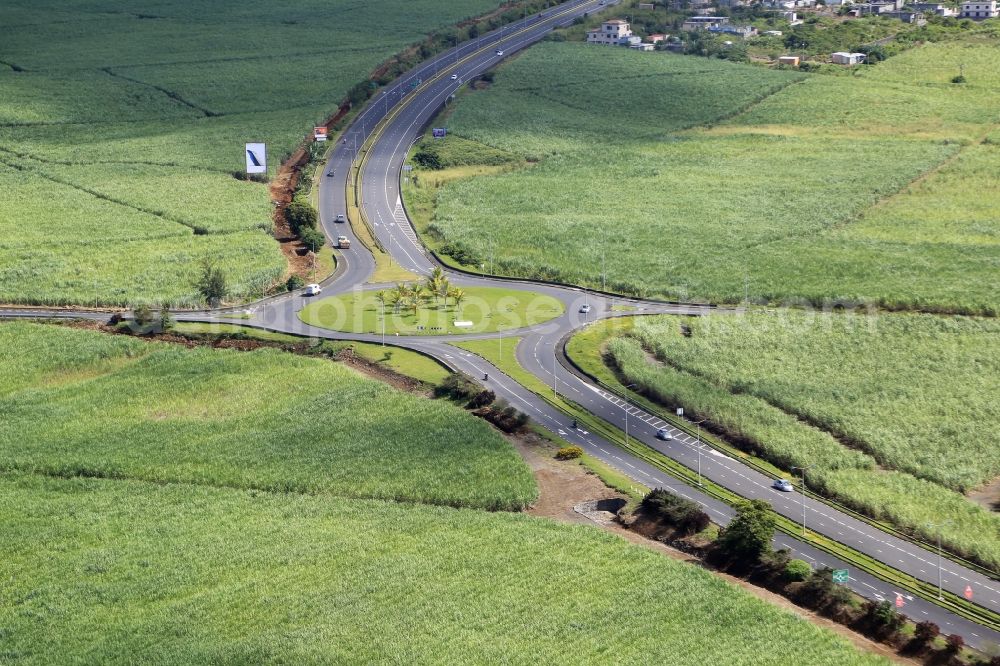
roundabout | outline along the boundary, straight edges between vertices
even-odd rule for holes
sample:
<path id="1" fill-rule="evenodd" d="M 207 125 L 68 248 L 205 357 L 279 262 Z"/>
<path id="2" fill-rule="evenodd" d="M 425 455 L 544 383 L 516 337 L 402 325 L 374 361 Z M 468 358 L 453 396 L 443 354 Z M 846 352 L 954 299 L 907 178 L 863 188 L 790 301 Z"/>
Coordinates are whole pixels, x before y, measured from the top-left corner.
<path id="1" fill-rule="evenodd" d="M 558 317 L 565 312 L 565 305 L 554 297 L 536 292 L 494 287 L 478 287 L 431 289 L 425 283 L 399 284 L 392 289 L 357 291 L 325 298 L 311 303 L 298 312 L 298 316 L 305 324 L 330 330 L 359 334 L 380 334 L 408 336 L 488 333 L 533 327 Z"/>

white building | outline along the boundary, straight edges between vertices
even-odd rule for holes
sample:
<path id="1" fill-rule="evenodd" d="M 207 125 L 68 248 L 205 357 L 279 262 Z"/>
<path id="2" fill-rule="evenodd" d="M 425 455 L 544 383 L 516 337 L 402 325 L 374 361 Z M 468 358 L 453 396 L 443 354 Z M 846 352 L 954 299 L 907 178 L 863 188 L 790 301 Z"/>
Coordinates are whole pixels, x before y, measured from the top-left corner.
<path id="1" fill-rule="evenodd" d="M 959 13 L 955 10 L 942 4 L 934 2 L 913 2 L 906 5 L 915 11 L 922 12 L 926 14 L 932 13 L 942 17 L 955 16 Z"/>
<path id="2" fill-rule="evenodd" d="M 613 19 L 608 21 L 603 22 L 600 28 L 588 31 L 587 36 L 587 42 L 592 44 L 613 45 L 620 45 L 624 39 L 632 36 L 629 23 L 619 19 Z"/>
<path id="3" fill-rule="evenodd" d="M 998 17 L 997 0 L 974 0 L 970 2 L 963 2 L 960 17 L 978 20 Z"/>
<path id="4" fill-rule="evenodd" d="M 836 64 L 849 65 L 851 66 L 863 63 L 867 55 L 860 53 L 836 52 L 831 55 L 831 61 Z"/>
<path id="5" fill-rule="evenodd" d="M 706 29 L 710 32 L 720 34 L 726 34 L 737 35 L 745 39 L 755 36 L 759 33 L 756 28 L 752 26 L 720 25 L 722 26 L 710 27 Z"/>
<path id="6" fill-rule="evenodd" d="M 715 27 L 719 27 L 728 24 L 728 17 L 706 16 L 693 16 L 687 18 L 682 25 L 682 29 L 686 31 L 703 30 Z"/>

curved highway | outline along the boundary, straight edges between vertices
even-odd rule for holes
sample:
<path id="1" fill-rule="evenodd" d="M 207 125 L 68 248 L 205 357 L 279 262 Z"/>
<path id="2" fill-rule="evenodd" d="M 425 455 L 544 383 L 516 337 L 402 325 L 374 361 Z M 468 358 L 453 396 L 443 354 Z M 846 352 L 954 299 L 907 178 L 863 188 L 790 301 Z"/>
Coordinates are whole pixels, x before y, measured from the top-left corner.
<path id="1" fill-rule="evenodd" d="M 584 13 L 602 8 L 598 0 L 573 0 L 442 53 L 399 79 L 373 98 L 338 140 L 320 177 L 320 220 L 328 237 L 349 236 L 354 247 L 340 253 L 337 272 L 323 283 L 326 294 L 378 288 L 368 283 L 377 266 L 371 253 L 360 243 L 351 225 L 335 219 L 349 212 L 349 204 L 358 203 L 382 247 L 404 268 L 420 276 L 438 265 L 417 238 L 400 199 L 400 172 L 409 149 L 450 96 L 463 84 Z M 804 515 L 809 529 L 852 548 L 928 584 L 938 585 L 937 556 L 919 545 L 883 531 L 820 501 L 770 489 L 773 479 L 697 441 L 685 433 L 596 386 L 567 363 L 562 349 L 565 338 L 586 323 L 624 313 L 614 305 L 630 305 L 629 314 L 671 314 L 695 317 L 714 309 L 709 306 L 645 302 L 567 287 L 454 273 L 445 269 L 452 284 L 464 286 L 496 286 L 540 292 L 557 298 L 567 307 L 564 314 L 541 325 L 503 332 L 523 339 L 516 349 L 518 363 L 543 383 L 620 431 L 627 425 L 629 436 L 743 497 L 767 499 L 778 513 L 799 522 Z M 495 334 L 391 337 L 392 344 L 423 352 L 479 380 L 488 375 L 488 387 L 541 425 L 647 487 L 665 487 L 704 505 L 715 521 L 725 525 L 733 513 L 727 505 L 681 482 L 595 433 L 570 427 L 571 418 L 481 358 L 451 345 L 455 341 L 496 337 Z M 903 601 L 902 611 L 916 620 L 931 619 L 945 632 L 961 634 L 972 646 L 1000 645 L 1000 634 L 846 564 L 807 543 L 779 533 L 775 544 L 816 565 L 851 569 L 849 586 L 867 598 Z M 339 333 L 304 324 L 297 315 L 308 300 L 298 294 L 289 294 L 226 310 L 175 313 L 178 320 L 223 322 L 236 311 L 242 319 L 228 322 L 318 338 L 380 342 L 381 335 Z M 942 590 L 961 596 L 971 589 L 974 603 L 1000 613 L 1000 581 L 947 559 L 941 569 Z M 105 318 L 108 314 L 24 308 L 4 310 L 2 317 L 76 316 Z M 659 428 L 670 429 L 674 441 L 662 442 L 654 437 Z M 351 178 L 361 160 L 361 188 Z M 592 307 L 588 315 L 578 312 L 584 302 Z"/>

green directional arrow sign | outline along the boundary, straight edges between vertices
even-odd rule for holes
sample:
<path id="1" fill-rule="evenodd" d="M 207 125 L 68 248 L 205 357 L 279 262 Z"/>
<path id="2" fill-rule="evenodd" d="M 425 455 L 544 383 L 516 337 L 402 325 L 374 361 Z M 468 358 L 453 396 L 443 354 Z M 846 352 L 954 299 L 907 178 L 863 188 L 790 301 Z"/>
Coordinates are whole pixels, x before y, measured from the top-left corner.
<path id="1" fill-rule="evenodd" d="M 849 583 L 849 569 L 835 569 L 832 573 L 832 578 L 833 582 L 838 583 Z"/>

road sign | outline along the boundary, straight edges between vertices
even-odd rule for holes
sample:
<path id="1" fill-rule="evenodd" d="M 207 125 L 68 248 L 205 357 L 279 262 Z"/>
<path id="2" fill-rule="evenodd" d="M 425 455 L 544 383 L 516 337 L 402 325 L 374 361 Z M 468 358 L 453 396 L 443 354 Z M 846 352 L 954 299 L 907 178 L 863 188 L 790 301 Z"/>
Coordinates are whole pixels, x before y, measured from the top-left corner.
<path id="1" fill-rule="evenodd" d="M 262 143 L 247 143 L 245 146 L 246 162 L 246 172 L 249 174 L 262 173 L 266 173 L 267 169 L 266 164 L 266 146 Z"/>
<path id="2" fill-rule="evenodd" d="M 971 585 L 967 585 L 964 591 L 964 595 L 966 599 L 971 601 L 973 597 L 973 589 L 972 591 Z"/>
<path id="3" fill-rule="evenodd" d="M 411 165 L 403 165 L 402 168 L 403 171 L 411 171 L 413 170 L 413 166 Z"/>
<path id="4" fill-rule="evenodd" d="M 327 127 L 323 126 L 315 126 L 314 129 L 314 137 L 316 141 L 326 141 L 328 137 L 328 131 Z"/>
<path id="5" fill-rule="evenodd" d="M 677 407 L 676 412 L 677 416 L 682 417 L 683 417 L 684 413 L 684 411 L 683 407 Z"/>
<path id="6" fill-rule="evenodd" d="M 835 569 L 832 573 L 832 579 L 834 583 L 841 583 L 845 584 L 849 582 L 849 569 Z"/>
<path id="7" fill-rule="evenodd" d="M 432 128 L 432 134 L 433 138 L 445 138 L 447 134 L 447 128 Z"/>

